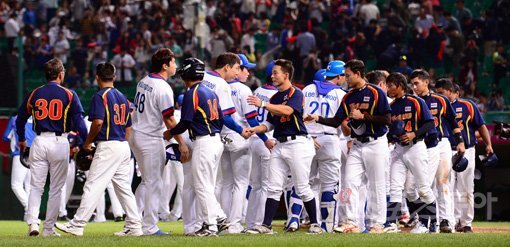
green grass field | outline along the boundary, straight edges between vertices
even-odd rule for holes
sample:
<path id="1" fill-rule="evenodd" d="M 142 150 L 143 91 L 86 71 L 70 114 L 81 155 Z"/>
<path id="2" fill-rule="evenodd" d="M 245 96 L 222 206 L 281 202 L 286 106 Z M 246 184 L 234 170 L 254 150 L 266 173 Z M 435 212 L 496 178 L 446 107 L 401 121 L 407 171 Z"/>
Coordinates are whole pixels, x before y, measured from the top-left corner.
<path id="1" fill-rule="evenodd" d="M 431 234 L 415 235 L 407 233 L 391 234 L 335 234 L 307 235 L 306 231 L 302 230 L 296 233 L 284 233 L 281 227 L 276 227 L 277 235 L 222 235 L 217 238 L 209 238 L 187 237 L 183 236 L 182 222 L 168 223 L 159 223 L 161 230 L 172 231 L 171 236 L 119 237 L 113 236 L 113 232 L 121 230 L 123 226 L 122 222 L 91 223 L 86 226 L 84 237 L 78 237 L 62 234 L 61 238 L 28 237 L 26 223 L 19 221 L 0 221 L 0 246 L 70 246 L 74 247 L 81 246 L 124 246 L 201 246 L 269 246 L 273 247 L 280 246 L 396 246 L 484 246 L 510 246 L 510 223 L 477 222 L 474 226 L 475 234 Z"/>

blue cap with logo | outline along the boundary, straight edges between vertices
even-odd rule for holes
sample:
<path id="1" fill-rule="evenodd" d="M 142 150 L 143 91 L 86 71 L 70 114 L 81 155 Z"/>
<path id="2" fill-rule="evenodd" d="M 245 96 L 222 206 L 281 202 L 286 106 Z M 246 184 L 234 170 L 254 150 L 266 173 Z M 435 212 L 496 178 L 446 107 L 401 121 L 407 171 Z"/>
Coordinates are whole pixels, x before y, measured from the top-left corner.
<path id="1" fill-rule="evenodd" d="M 240 66 L 241 66 L 251 69 L 256 67 L 256 64 L 252 63 L 250 63 L 247 57 L 243 54 L 237 54 L 241 61 Z"/>
<path id="2" fill-rule="evenodd" d="M 334 60 L 334 61 L 329 62 L 326 71 L 325 76 L 332 77 L 345 74 L 345 63 L 342 61 L 338 60 Z"/>
<path id="3" fill-rule="evenodd" d="M 325 81 L 325 75 L 327 71 L 326 69 L 321 69 L 319 70 L 315 73 L 314 78 L 313 80 L 318 81 Z"/>
<path id="4" fill-rule="evenodd" d="M 265 73 L 266 77 L 268 77 L 272 75 L 272 70 L 274 66 L 275 65 L 274 60 L 270 62 L 266 67 Z"/>
<path id="5" fill-rule="evenodd" d="M 180 105 L 182 105 L 184 96 L 184 94 L 180 94 L 179 96 L 178 94 L 177 103 Z"/>

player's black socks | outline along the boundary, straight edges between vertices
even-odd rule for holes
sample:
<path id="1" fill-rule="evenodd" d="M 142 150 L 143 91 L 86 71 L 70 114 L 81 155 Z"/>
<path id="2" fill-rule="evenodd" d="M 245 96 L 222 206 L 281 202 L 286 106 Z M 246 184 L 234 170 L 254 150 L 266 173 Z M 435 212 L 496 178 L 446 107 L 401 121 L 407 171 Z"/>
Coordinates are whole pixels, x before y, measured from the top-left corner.
<path id="1" fill-rule="evenodd" d="M 417 212 L 418 206 L 415 202 L 412 202 L 410 201 L 406 198 L 407 205 L 409 210 L 410 218 L 412 219 L 417 216 Z"/>
<path id="2" fill-rule="evenodd" d="M 271 226 L 278 207 L 279 205 L 279 201 L 269 198 L 267 198 L 265 206 L 265 212 L 264 216 L 263 225 L 267 226 Z"/>
<path id="3" fill-rule="evenodd" d="M 314 197 L 313 199 L 307 202 L 304 202 L 304 206 L 309 217 L 310 221 L 311 224 L 318 223 L 317 219 L 317 215 L 316 202 Z"/>
<path id="4" fill-rule="evenodd" d="M 416 213 L 418 214 L 420 222 L 425 226 L 426 226 L 427 228 L 430 215 L 430 213 L 428 209 L 427 210 L 427 205 L 420 199 L 417 200 L 413 202 L 417 208 L 416 209 Z"/>
<path id="5" fill-rule="evenodd" d="M 386 224 L 388 225 L 392 223 L 396 223 L 398 219 L 399 212 L 401 207 L 401 203 L 397 202 L 390 202 L 388 205 L 387 211 L 387 215 Z"/>
<path id="6" fill-rule="evenodd" d="M 435 224 L 437 223 L 436 212 L 436 203 L 435 201 L 429 204 L 425 207 L 430 218 L 430 225 Z"/>

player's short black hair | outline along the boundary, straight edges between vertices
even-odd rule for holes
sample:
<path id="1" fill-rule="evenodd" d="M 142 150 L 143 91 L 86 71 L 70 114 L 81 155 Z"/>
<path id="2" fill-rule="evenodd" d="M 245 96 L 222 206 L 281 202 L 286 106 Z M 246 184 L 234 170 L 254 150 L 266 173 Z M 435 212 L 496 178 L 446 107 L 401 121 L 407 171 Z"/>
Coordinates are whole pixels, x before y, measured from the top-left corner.
<path id="1" fill-rule="evenodd" d="M 440 88 L 454 92 L 454 87 L 453 83 L 450 79 L 446 78 L 441 78 L 436 81 L 435 86 L 436 89 Z"/>
<path id="2" fill-rule="evenodd" d="M 374 85 L 378 85 L 380 81 L 381 82 L 386 83 L 387 78 L 383 72 L 384 71 L 379 70 L 375 70 L 367 73 L 366 76 L 365 76 L 368 82 Z"/>
<path id="3" fill-rule="evenodd" d="M 100 80 L 104 82 L 108 82 L 113 81 L 115 77 L 116 69 L 114 65 L 112 63 L 108 62 L 105 62 L 97 64 L 96 69 L 96 74 L 100 79 Z"/>
<path id="4" fill-rule="evenodd" d="M 283 73 L 288 73 L 289 75 L 289 80 L 292 80 L 294 71 L 294 68 L 292 63 L 290 60 L 282 59 L 277 59 L 279 60 L 275 60 L 275 66 L 280 66 Z"/>
<path id="5" fill-rule="evenodd" d="M 151 72 L 156 73 L 160 72 L 163 68 L 163 64 L 169 65 L 173 58 L 175 60 L 175 56 L 173 52 L 168 48 L 159 48 L 153 55 L 151 59 L 151 64 L 152 64 L 151 68 Z"/>
<path id="6" fill-rule="evenodd" d="M 217 57 L 216 62 L 215 69 L 219 69 L 225 67 L 226 65 L 230 65 L 228 66 L 233 67 L 236 63 L 239 64 L 241 63 L 240 59 L 236 54 L 229 52 L 225 52 Z"/>
<path id="7" fill-rule="evenodd" d="M 422 69 L 416 69 L 414 70 L 413 70 L 409 78 L 410 81 L 415 78 L 419 78 L 421 80 L 430 80 L 430 76 L 428 72 Z"/>
<path id="8" fill-rule="evenodd" d="M 401 73 L 397 72 L 393 72 L 386 78 L 386 82 L 387 84 L 391 84 L 402 87 L 403 88 L 405 92 L 407 92 L 407 88 L 408 86 L 406 77 Z"/>
<path id="9" fill-rule="evenodd" d="M 44 69 L 46 80 L 49 81 L 56 80 L 58 77 L 59 73 L 64 72 L 65 72 L 65 69 L 62 62 L 57 58 L 53 58 L 45 63 L 44 65 Z"/>
<path id="10" fill-rule="evenodd" d="M 363 61 L 356 59 L 352 59 L 345 64 L 345 68 L 349 68 L 352 72 L 357 73 L 359 73 L 361 77 L 364 77 L 364 74 L 365 66 Z"/>
<path id="11" fill-rule="evenodd" d="M 461 88 L 460 87 L 457 83 L 453 83 L 453 92 L 458 93 L 460 93 Z"/>

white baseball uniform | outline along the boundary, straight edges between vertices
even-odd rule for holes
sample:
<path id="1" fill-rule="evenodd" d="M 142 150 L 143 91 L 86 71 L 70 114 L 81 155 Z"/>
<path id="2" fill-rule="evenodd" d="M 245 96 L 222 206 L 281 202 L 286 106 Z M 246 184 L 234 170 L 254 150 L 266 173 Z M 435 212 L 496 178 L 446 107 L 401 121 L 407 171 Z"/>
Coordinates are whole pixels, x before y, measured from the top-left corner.
<path id="1" fill-rule="evenodd" d="M 250 229 L 257 225 L 261 225 L 264 217 L 264 208 L 267 197 L 267 193 L 269 173 L 269 169 L 271 153 L 265 146 L 261 139 L 253 137 L 249 139 L 252 155 L 252 167 L 250 177 L 250 184 L 252 187 L 248 200 L 248 204 L 246 218 L 246 224 L 248 229 Z M 277 91 L 276 87 L 269 85 L 264 85 L 255 90 L 254 95 L 263 101 L 268 103 L 270 99 Z M 268 111 L 264 108 L 258 108 L 257 112 L 258 112 L 257 120 L 260 124 L 267 120 Z M 272 133 L 267 131 L 266 135 L 270 138 L 272 138 Z"/>
<path id="2" fill-rule="evenodd" d="M 166 129 L 165 125 L 163 121 L 163 116 L 171 116 L 174 111 L 174 103 L 173 92 L 170 86 L 163 78 L 156 74 L 150 74 L 142 79 L 138 84 L 134 104 L 132 134 L 129 141 L 130 146 L 139 166 L 142 176 L 142 183 L 145 187 L 144 200 L 143 229 L 144 234 L 154 234 L 160 230 L 157 226 L 158 218 L 159 201 L 162 193 L 161 182 L 161 178 L 165 165 L 165 149 L 163 137 L 163 133 Z"/>
<path id="3" fill-rule="evenodd" d="M 219 100 L 219 105 L 222 111 L 223 115 L 227 115 L 235 113 L 236 109 L 232 97 L 232 92 L 231 88 L 225 80 L 215 71 L 206 72 L 202 81 L 201 85 L 205 86 L 212 90 L 217 96 Z M 217 174 L 218 174 L 215 183 L 216 196 L 217 200 L 215 204 L 216 210 L 217 210 L 218 218 L 223 218 L 227 217 L 219 202 L 219 195 L 221 191 L 221 186 L 220 188 L 222 173 L 221 175 L 222 169 L 218 169 Z M 222 137 L 228 136 L 233 142 L 238 140 L 239 135 L 230 133 L 230 136 L 228 127 L 223 126 L 221 133 Z"/>
<path id="4" fill-rule="evenodd" d="M 336 211 L 337 203 L 335 196 L 338 192 L 338 186 L 340 174 L 341 160 L 341 155 L 340 142 L 337 129 L 316 123 L 309 123 L 307 126 L 308 133 L 322 146 L 317 150 L 312 162 L 311 171 L 312 174 L 318 174 L 320 181 L 320 210 L 322 222 L 321 227 L 326 231 L 331 232 L 336 220 Z M 316 114 L 325 118 L 334 116 L 340 106 L 345 93 L 341 88 L 329 82 L 321 82 L 308 85 L 303 90 L 304 99 L 305 103 L 304 108 L 304 114 Z"/>
<path id="5" fill-rule="evenodd" d="M 222 133 L 233 141 L 225 144 L 221 160 L 221 170 L 222 178 L 220 182 L 221 190 L 220 204 L 223 210 L 227 213 L 227 217 L 231 224 L 227 232 L 230 233 L 238 233 L 242 232 L 244 228 L 241 224 L 243 207 L 249 182 L 252 158 L 249 144 L 250 142 L 231 129 L 224 128 Z M 257 116 L 257 110 L 255 106 L 249 105 L 247 99 L 252 93 L 249 87 L 238 81 L 228 83 L 231 88 L 231 95 L 236 111 L 232 116 L 235 121 L 239 123 L 244 128 L 249 126 L 246 119 Z"/>

